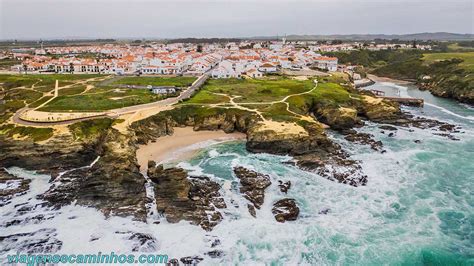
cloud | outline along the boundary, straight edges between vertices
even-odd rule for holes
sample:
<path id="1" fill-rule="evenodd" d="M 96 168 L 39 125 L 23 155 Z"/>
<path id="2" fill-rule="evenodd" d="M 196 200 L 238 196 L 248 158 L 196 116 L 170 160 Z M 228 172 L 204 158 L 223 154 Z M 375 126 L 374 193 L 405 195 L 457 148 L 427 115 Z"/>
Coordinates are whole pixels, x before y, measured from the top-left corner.
<path id="1" fill-rule="evenodd" d="M 235 37 L 294 34 L 339 34 L 362 33 L 407 33 L 445 31 L 463 33 L 473 33 L 473 5 L 471 1 L 457 0 L 453 1 L 425 0 L 406 1 L 342 0 L 329 1 L 325 0 L 309 1 L 291 0 L 241 0 L 176 0 L 172 1 L 156 0 L 123 1 L 101 0 L 0 0 L 0 39 L 11 38 L 64 38 L 71 37 L 94 38 L 123 38 L 127 37 L 138 38 L 211 37 Z"/>

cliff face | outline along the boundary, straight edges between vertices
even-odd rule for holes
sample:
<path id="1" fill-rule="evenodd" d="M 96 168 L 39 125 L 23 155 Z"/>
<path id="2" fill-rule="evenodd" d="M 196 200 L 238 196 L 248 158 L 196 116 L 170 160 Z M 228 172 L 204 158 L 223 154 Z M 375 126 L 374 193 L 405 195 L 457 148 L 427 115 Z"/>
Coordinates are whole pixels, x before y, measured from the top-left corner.
<path id="1" fill-rule="evenodd" d="M 145 144 L 162 136 L 173 134 L 173 127 L 182 126 L 191 126 L 196 130 L 222 130 L 229 132 L 239 131 L 247 134 L 246 146 L 249 151 L 294 156 L 294 161 L 290 162 L 303 169 L 316 172 L 329 179 L 355 186 L 364 185 L 367 181 L 357 162 L 349 159 L 342 149 L 327 136 L 321 122 L 307 120 L 282 122 L 263 119 L 254 113 L 244 110 L 229 108 L 211 108 L 182 106 L 133 123 L 128 133 L 122 133 L 109 126 L 89 138 L 78 139 L 72 134 L 58 135 L 41 144 L 22 141 L 5 140 L 0 142 L 0 167 L 17 166 L 31 170 L 37 170 L 52 174 L 51 187 L 40 197 L 55 208 L 75 202 L 81 205 L 95 207 L 107 215 L 133 216 L 135 219 L 144 221 L 146 217 L 146 203 L 145 177 L 140 173 L 136 158 L 137 144 Z M 312 114 L 335 130 L 343 130 L 362 125 L 362 118 L 378 121 L 392 120 L 397 118 L 400 110 L 397 105 L 368 96 L 362 97 L 350 105 L 342 107 L 326 106 L 307 106 L 308 114 Z M 170 208 L 166 202 L 173 202 L 162 189 L 155 190 L 155 198 L 162 199 L 161 211 L 173 210 L 172 220 L 189 219 L 196 223 L 211 228 L 218 219 L 217 213 L 214 221 L 205 221 L 190 211 L 197 206 L 203 210 L 207 207 L 189 198 L 190 191 L 206 191 L 198 181 L 189 183 L 186 179 L 181 178 L 187 193 L 175 189 L 176 195 L 184 193 L 190 208 Z M 100 159 L 93 165 L 88 167 L 99 155 Z M 174 187 L 173 182 L 168 182 L 169 187 Z M 168 176 L 165 180 L 176 180 Z M 91 123 L 80 126 L 94 125 Z"/>
<path id="2" fill-rule="evenodd" d="M 53 206 L 57 207 L 70 204 L 74 201 L 80 205 L 94 207 L 100 210 L 106 215 L 132 216 L 139 220 L 144 221 L 146 217 L 146 210 L 145 205 L 146 199 L 145 180 L 139 169 L 135 155 L 137 147 L 135 143 L 136 139 L 133 135 L 125 135 L 114 129 L 109 129 L 105 134 L 101 143 L 103 151 L 100 158 L 93 166 L 80 168 L 69 171 L 60 176 L 55 179 L 57 185 L 51 186 L 49 190 L 41 196 Z"/>
<path id="3" fill-rule="evenodd" d="M 454 77 L 438 77 L 434 80 L 426 81 L 422 81 L 418 83 L 421 90 L 426 90 L 430 91 L 434 95 L 439 97 L 448 98 L 452 98 L 465 103 L 474 104 L 474 81 L 459 80 Z"/>
<path id="4" fill-rule="evenodd" d="M 47 172 L 55 175 L 63 171 L 79 166 L 86 165 L 93 161 L 97 156 L 103 152 L 99 139 L 86 142 L 75 141 L 71 135 L 59 135 L 48 140 L 47 142 L 40 144 L 30 141 L 6 139 L 0 136 L 0 167 L 7 167 L 16 166 L 32 170 L 37 170 L 40 172 Z"/>
<path id="5" fill-rule="evenodd" d="M 110 127 L 93 138 L 77 140 L 70 133 L 56 136 L 41 144 L 22 141 L 6 140 L 0 142 L 0 167 L 7 167 L 16 166 L 30 170 L 35 170 L 52 175 L 51 186 L 45 193 L 39 196 L 51 206 L 56 208 L 75 202 L 80 205 L 95 207 L 107 215 L 133 216 L 139 220 L 144 220 L 146 214 L 145 207 L 145 178 L 140 174 L 135 155 L 136 151 L 136 139 L 133 134 L 129 135 L 124 135 Z M 91 167 L 87 167 L 99 156 L 102 157 Z"/>

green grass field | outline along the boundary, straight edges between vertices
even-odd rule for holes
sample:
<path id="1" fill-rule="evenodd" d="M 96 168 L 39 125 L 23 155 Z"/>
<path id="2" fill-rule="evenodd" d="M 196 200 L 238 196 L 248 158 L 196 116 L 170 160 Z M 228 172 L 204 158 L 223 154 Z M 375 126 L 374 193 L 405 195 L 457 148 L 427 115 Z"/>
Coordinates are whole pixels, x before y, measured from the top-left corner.
<path id="1" fill-rule="evenodd" d="M 150 85 L 155 86 L 165 86 L 188 87 L 198 78 L 194 77 L 124 77 L 112 83 L 111 85 L 133 85 L 146 86 Z"/>
<path id="2" fill-rule="evenodd" d="M 467 47 L 461 46 L 457 43 L 453 43 L 448 45 L 448 51 L 458 52 L 462 51 L 463 52 L 470 52 L 474 51 L 474 47 Z"/>
<path id="3" fill-rule="evenodd" d="M 98 119 L 90 120 L 78 122 L 68 126 L 75 138 L 79 139 L 92 138 L 98 135 L 106 130 L 112 126 L 114 120 L 107 118 L 102 118 Z"/>
<path id="4" fill-rule="evenodd" d="M 70 95 L 80 94 L 82 92 L 86 89 L 86 86 L 80 85 L 78 86 L 74 86 L 69 88 L 65 88 L 58 90 L 58 92 L 59 96 Z"/>
<path id="5" fill-rule="evenodd" d="M 7 125 L 4 125 L 0 126 L 0 135 L 5 135 L 9 137 L 17 136 L 21 138 L 26 138 L 35 141 L 35 142 L 40 141 L 46 140 L 53 136 L 53 129 L 51 128 L 39 128 L 31 127 L 15 126 L 11 124 Z"/>
<path id="6" fill-rule="evenodd" d="M 107 110 L 135 105 L 148 103 L 163 99 L 163 96 L 154 94 L 145 89 L 128 89 L 122 88 L 120 89 L 113 89 L 100 93 L 98 93 L 94 90 L 89 93 L 78 95 L 71 95 L 59 96 L 50 102 L 45 106 L 38 110 L 42 111 L 60 112 L 65 111 L 86 111 L 90 112 Z"/>
<path id="7" fill-rule="evenodd" d="M 37 89 L 43 91 L 49 91 L 54 89 L 55 83 L 57 79 L 59 82 L 60 86 L 72 84 L 74 81 L 78 81 L 102 76 L 104 75 L 88 74 L 75 75 L 71 74 L 26 74 L 16 75 L 4 74 L 0 74 L 0 86 L 7 89 L 19 87 L 30 87 L 34 84 L 37 84 L 34 86 L 39 88 Z"/>
<path id="8" fill-rule="evenodd" d="M 260 111 L 264 117 L 277 121 L 288 121 L 297 122 L 300 118 L 294 114 L 287 111 L 287 107 L 286 103 L 271 103 L 280 100 L 289 95 L 310 91 L 315 85 L 313 80 L 300 81 L 284 77 L 273 77 L 270 79 L 225 79 L 209 80 L 203 88 L 184 104 L 214 104 L 218 103 L 225 104 L 229 103 L 229 98 L 218 94 L 224 94 L 234 96 L 243 96 L 233 99 L 238 105 L 240 102 L 242 107 Z M 320 78 L 316 89 L 310 93 L 292 96 L 285 101 L 289 103 L 289 110 L 301 115 L 307 115 L 310 108 L 315 105 L 343 106 L 357 98 L 357 95 L 353 95 L 342 85 L 348 81 L 342 76 Z M 244 104 L 246 103 L 262 103 L 260 104 Z"/>
<path id="9" fill-rule="evenodd" d="M 215 79 L 209 80 L 197 94 L 187 102 L 190 103 L 202 103 L 207 104 L 212 103 L 227 102 L 229 98 L 215 94 L 225 94 L 235 96 L 240 96 L 233 101 L 238 102 L 265 102 L 281 100 L 281 99 L 290 94 L 300 93 L 310 90 L 315 86 L 312 80 L 300 81 L 284 77 L 271 77 L 273 78 L 261 79 Z"/>
<path id="10" fill-rule="evenodd" d="M 424 54 L 422 59 L 428 64 L 429 64 L 433 63 L 437 61 L 448 60 L 456 58 L 464 60 L 460 65 L 463 68 L 469 71 L 474 72 L 474 52 L 461 52 L 457 53 L 436 53 Z"/>

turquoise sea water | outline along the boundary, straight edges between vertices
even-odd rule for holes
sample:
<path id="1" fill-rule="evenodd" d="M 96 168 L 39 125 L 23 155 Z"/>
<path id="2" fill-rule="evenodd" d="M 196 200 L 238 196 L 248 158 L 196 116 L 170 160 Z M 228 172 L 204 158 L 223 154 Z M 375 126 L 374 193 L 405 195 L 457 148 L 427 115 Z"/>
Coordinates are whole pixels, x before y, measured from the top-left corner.
<path id="1" fill-rule="evenodd" d="M 0 241 L 0 264 L 4 264 L 5 255 L 23 250 L 28 243 L 59 241 L 63 243 L 52 253 L 95 253 L 99 252 L 168 254 L 170 258 L 197 256 L 204 258 L 200 265 L 474 265 L 474 108 L 448 100 L 434 97 L 426 92 L 389 83 L 376 83 L 373 88 L 404 96 L 422 97 L 427 100 L 424 109 L 406 108 L 411 113 L 452 123 L 462 127 L 461 132 L 453 134 L 461 140 L 455 141 L 436 135 L 430 130 L 399 128 L 393 138 L 383 134 L 376 124 L 369 123 L 359 130 L 373 134 L 375 139 L 383 141 L 386 153 L 375 152 L 368 147 L 347 142 L 334 131 L 329 135 L 352 155 L 353 159 L 359 160 L 368 180 L 367 186 L 357 188 L 331 181 L 312 173 L 305 172 L 284 163 L 290 157 L 247 153 L 244 142 L 229 142 L 210 146 L 199 152 L 197 156 L 178 165 L 189 170 L 192 175 L 205 175 L 222 185 L 221 193 L 228 207 L 222 211 L 224 220 L 209 233 L 185 221 L 170 225 L 162 216 L 159 224 L 134 221 L 130 218 L 113 217 L 107 218 L 96 209 L 72 205 L 54 211 L 40 206 L 42 201 L 36 197 L 45 192 L 51 185 L 49 176 L 16 168 L 7 169 L 11 173 L 32 180 L 30 192 L 13 199 L 11 204 L 0 208 L 0 236 L 29 233 L 15 242 Z M 238 165 L 269 175 L 273 184 L 265 190 L 265 202 L 254 219 L 248 212 L 246 200 L 239 191 L 239 184 L 231 169 Z M 277 223 L 271 212 L 273 202 L 286 197 L 295 198 L 301 210 L 297 222 Z M 154 240 L 133 251 L 135 233 L 145 234 Z M 287 195 L 278 190 L 278 180 L 291 181 L 292 186 Z M 218 250 L 223 257 L 212 258 L 205 253 Z M 6 223 L 17 218 L 23 222 L 6 227 Z M 22 206 L 35 206 L 28 212 L 20 211 Z M 46 217 L 40 221 L 32 217 Z M 220 244 L 213 246 L 217 239 Z"/>
<path id="2" fill-rule="evenodd" d="M 331 136 L 352 154 L 352 158 L 360 160 L 369 181 L 367 186 L 356 188 L 332 182 L 318 176 L 281 163 L 289 158 L 260 154 L 251 154 L 246 151 L 244 143 L 238 142 L 216 145 L 201 152 L 199 156 L 181 165 L 199 174 L 207 174 L 222 183 L 230 183 L 233 191 L 237 190 L 238 184 L 232 173 L 232 166 L 242 165 L 270 175 L 274 184 L 279 180 L 292 181 L 292 187 L 286 196 L 273 187 L 266 194 L 266 203 L 258 213 L 257 220 L 247 217 L 243 208 L 228 211 L 225 222 L 216 228 L 215 233 L 230 241 L 227 262 L 242 263 L 299 264 L 378 265 L 474 265 L 474 109 L 450 100 L 437 98 L 409 87 L 400 87 L 390 83 L 379 83 L 374 86 L 387 91 L 401 90 L 402 96 L 425 97 L 427 103 L 423 109 L 412 108 L 406 109 L 415 114 L 448 122 L 461 126 L 462 133 L 454 134 L 460 140 L 456 141 L 433 135 L 433 131 L 416 129 L 412 132 L 400 127 L 393 138 L 382 134 L 375 124 L 368 124 L 362 131 L 374 134 L 376 140 L 382 140 L 387 153 L 381 154 L 366 147 L 346 142 L 334 132 Z M 297 221 L 282 225 L 274 222 L 270 212 L 270 203 L 284 197 L 295 198 L 301 208 L 301 216 Z M 323 209 L 329 209 L 328 214 L 317 214 Z M 413 140 L 422 140 L 418 145 Z"/>

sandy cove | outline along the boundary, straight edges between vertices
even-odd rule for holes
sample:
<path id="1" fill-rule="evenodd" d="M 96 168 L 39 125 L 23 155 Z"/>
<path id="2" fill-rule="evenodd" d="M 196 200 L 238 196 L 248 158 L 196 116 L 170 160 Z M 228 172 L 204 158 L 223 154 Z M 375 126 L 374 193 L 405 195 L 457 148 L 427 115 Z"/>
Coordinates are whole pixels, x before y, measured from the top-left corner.
<path id="1" fill-rule="evenodd" d="M 156 142 L 151 142 L 146 145 L 140 145 L 136 153 L 141 172 L 142 171 L 146 170 L 148 161 L 153 160 L 159 163 L 166 162 L 170 162 L 191 157 L 194 154 L 203 147 L 207 146 L 206 142 L 211 141 L 222 142 L 226 141 L 246 139 L 246 135 L 238 132 L 228 134 L 221 130 L 217 131 L 194 131 L 192 127 L 186 127 L 182 128 L 178 127 L 174 129 L 174 134 L 170 136 L 164 136 L 157 139 Z"/>

